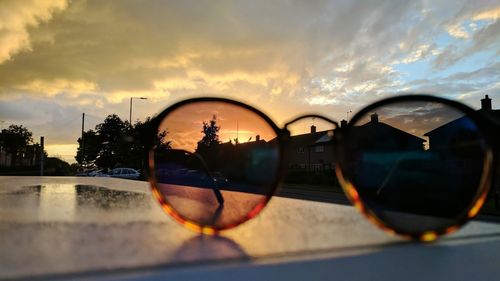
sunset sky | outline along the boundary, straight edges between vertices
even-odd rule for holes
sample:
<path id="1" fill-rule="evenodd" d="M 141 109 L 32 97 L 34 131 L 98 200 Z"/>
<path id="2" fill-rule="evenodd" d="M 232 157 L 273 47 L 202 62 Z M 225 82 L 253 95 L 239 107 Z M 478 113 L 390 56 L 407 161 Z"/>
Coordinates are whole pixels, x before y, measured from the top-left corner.
<path id="1" fill-rule="evenodd" d="M 280 125 L 300 113 L 317 112 L 338 120 L 345 119 L 349 110 L 354 113 L 371 102 L 385 97 L 412 92 L 426 93 L 461 101 L 475 108 L 479 108 L 480 100 L 487 93 L 493 100 L 493 108 L 500 108 L 500 5 L 497 0 L 487 1 L 350 1 L 102 1 L 80 0 L 32 1 L 1 0 L 0 5 L 0 127 L 4 128 L 11 124 L 22 124 L 32 131 L 36 140 L 45 135 L 47 152 L 73 162 L 78 138 L 80 134 L 82 111 L 87 115 L 85 129 L 92 129 L 109 114 L 116 113 L 123 119 L 128 119 L 130 97 L 147 97 L 147 100 L 134 100 L 133 120 L 143 120 L 177 101 L 190 97 L 203 96 L 228 97 L 242 101 L 261 109 Z"/>
<path id="2" fill-rule="evenodd" d="M 270 125 L 262 118 L 254 112 L 238 106 L 220 102 L 199 102 L 183 106 L 177 109 L 165 117 L 158 128 L 158 132 L 169 131 L 165 141 L 171 141 L 172 148 L 194 152 L 198 143 L 203 137 L 202 129 L 204 121 L 208 126 L 214 115 L 216 118 L 216 125 L 219 129 L 218 135 L 219 141 L 224 143 L 229 142 L 236 143 L 235 138 L 240 143 L 251 141 L 255 141 L 258 135 L 261 140 L 269 141 L 275 139 L 277 136 Z"/>

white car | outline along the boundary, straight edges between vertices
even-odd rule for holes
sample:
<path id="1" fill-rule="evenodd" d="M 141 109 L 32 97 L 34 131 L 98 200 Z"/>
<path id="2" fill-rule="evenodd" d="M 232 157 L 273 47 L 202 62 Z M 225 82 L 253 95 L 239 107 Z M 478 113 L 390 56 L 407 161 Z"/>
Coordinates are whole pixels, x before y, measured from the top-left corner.
<path id="1" fill-rule="evenodd" d="M 140 178 L 140 174 L 137 170 L 129 168 L 116 168 L 112 170 L 109 175 L 110 177 L 128 179 L 138 179 Z"/>

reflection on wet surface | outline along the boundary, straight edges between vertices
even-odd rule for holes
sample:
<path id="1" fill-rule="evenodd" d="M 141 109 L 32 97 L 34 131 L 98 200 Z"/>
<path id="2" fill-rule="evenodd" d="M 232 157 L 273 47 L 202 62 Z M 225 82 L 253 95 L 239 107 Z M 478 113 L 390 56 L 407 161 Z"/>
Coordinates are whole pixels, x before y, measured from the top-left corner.
<path id="1" fill-rule="evenodd" d="M 241 247 L 241 246 L 229 238 L 220 236 L 211 236 L 199 235 L 184 242 L 182 246 L 175 252 L 174 257 L 175 260 L 188 262 L 200 260 L 200 257 L 206 258 L 249 260 L 251 259 L 247 254 Z"/>
<path id="2" fill-rule="evenodd" d="M 76 200 L 78 205 L 98 207 L 105 209 L 139 207 L 147 207 L 148 199 L 150 199 L 150 195 L 136 192 L 122 191 L 113 190 L 102 187 L 91 186 L 87 185 L 75 185 L 76 195 L 77 193 Z"/>
<path id="3" fill-rule="evenodd" d="M 382 246 L 399 240 L 376 229 L 349 206 L 275 197 L 266 209 L 256 218 L 236 228 L 222 233 L 222 237 L 199 236 L 168 218 L 150 193 L 148 183 L 115 179 L 91 178 L 0 177 L 0 280 L 12 278 L 24 278 L 28 280 L 41 277 L 48 280 L 61 279 L 61 275 L 69 280 L 90 278 L 100 273 L 109 274 L 136 270 L 177 269 L 184 267 L 188 271 L 200 269 L 194 265 L 252 261 L 260 258 L 298 256 L 309 253 L 321 252 L 333 257 L 345 257 L 380 251 Z M 450 237 L 472 237 L 476 235 L 489 235 L 487 239 L 499 239 L 499 228 L 497 224 L 474 222 Z M 376 249 L 369 245 L 380 245 Z M 414 248 L 414 244 L 404 244 Z"/>
<path id="4" fill-rule="evenodd" d="M 96 221 L 96 222 L 110 219 L 115 220 L 128 219 L 126 220 L 143 219 L 149 220 L 152 216 L 152 208 L 157 208 L 157 204 L 148 193 L 111 189 L 106 187 L 90 185 L 70 184 L 48 184 L 46 185 L 24 186 L 11 191 L 3 191 L 0 195 L 0 221 L 48 221 Z"/>

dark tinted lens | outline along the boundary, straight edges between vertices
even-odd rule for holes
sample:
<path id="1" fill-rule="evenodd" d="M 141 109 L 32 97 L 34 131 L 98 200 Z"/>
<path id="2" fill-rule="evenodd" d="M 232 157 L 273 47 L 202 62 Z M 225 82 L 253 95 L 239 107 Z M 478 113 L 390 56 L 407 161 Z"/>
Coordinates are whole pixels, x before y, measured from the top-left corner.
<path id="1" fill-rule="evenodd" d="M 158 129 L 158 142 L 154 152 L 154 171 L 157 183 L 157 191 L 180 222 L 188 221 L 198 226 L 220 229 L 228 228 L 243 222 L 255 215 L 265 204 L 274 191 L 278 175 L 279 157 L 279 149 L 276 132 L 269 123 L 256 113 L 243 107 L 224 102 L 194 102 L 178 108 L 166 116 Z"/>
<path id="2" fill-rule="evenodd" d="M 356 188 L 361 199 L 368 209 L 389 226 L 405 233 L 419 233 L 432 230 L 438 230 L 454 225 L 458 218 L 464 217 L 472 206 L 480 188 L 486 159 L 486 145 L 477 124 L 458 110 L 444 104 L 433 102 L 402 102 L 382 106 L 356 120 L 345 141 L 344 153 L 341 159 L 342 173 Z"/>

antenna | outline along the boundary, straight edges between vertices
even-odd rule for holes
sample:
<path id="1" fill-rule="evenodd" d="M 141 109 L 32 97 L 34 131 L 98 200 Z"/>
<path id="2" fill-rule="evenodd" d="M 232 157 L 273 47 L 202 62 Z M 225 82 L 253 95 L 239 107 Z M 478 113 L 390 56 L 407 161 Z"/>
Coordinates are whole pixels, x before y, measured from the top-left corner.
<path id="1" fill-rule="evenodd" d="M 346 121 L 349 121 L 349 114 L 352 113 L 352 110 L 348 110 L 346 116 L 347 114 Z"/>

